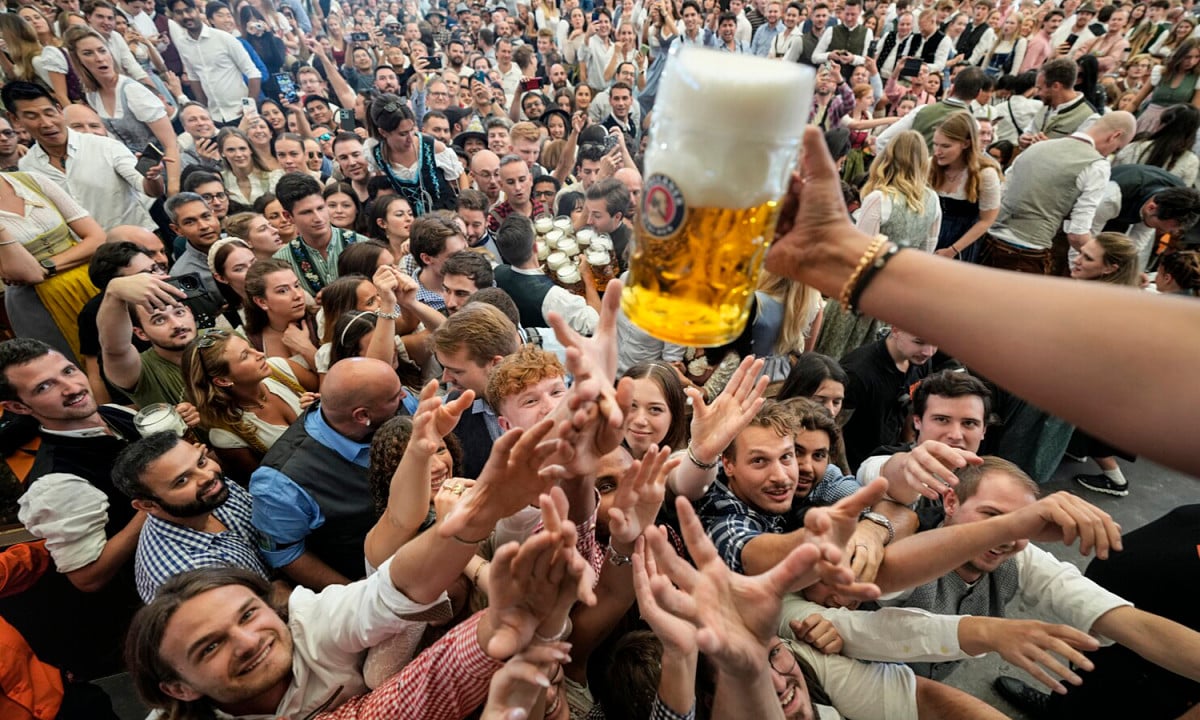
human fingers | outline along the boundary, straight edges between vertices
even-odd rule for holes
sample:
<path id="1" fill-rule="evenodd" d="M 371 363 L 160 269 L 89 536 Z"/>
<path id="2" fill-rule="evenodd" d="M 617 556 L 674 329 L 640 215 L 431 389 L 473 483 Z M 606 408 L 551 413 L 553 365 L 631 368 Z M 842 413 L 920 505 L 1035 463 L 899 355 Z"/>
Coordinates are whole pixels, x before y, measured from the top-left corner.
<path id="1" fill-rule="evenodd" d="M 834 511 L 840 515 L 848 515 L 856 518 L 864 511 L 873 506 L 883 498 L 886 493 L 887 487 L 887 480 L 881 477 L 876 479 L 853 494 L 837 502 L 833 507 Z"/>
<path id="2" fill-rule="evenodd" d="M 643 531 L 643 538 L 645 538 L 654 569 L 650 577 L 664 577 L 679 587 L 685 592 L 689 592 L 694 588 L 698 571 L 694 567 L 678 556 L 674 548 L 667 538 L 665 530 L 656 526 L 650 526 Z"/>
<path id="3" fill-rule="evenodd" d="M 690 502 L 684 496 L 676 497 L 676 508 L 681 530 L 685 544 L 695 563 L 696 567 L 702 567 L 711 562 L 721 562 L 713 545 L 704 531 L 703 527 Z"/>
<path id="4" fill-rule="evenodd" d="M 796 638 L 802 640 L 824 619 L 819 613 L 812 613 L 802 619 L 794 619 L 789 621 L 789 626 Z"/>
<path id="5" fill-rule="evenodd" d="M 843 643 L 842 638 L 832 623 L 826 621 L 819 624 L 805 637 L 805 641 L 820 652 L 828 655 L 837 654 L 841 650 Z"/>

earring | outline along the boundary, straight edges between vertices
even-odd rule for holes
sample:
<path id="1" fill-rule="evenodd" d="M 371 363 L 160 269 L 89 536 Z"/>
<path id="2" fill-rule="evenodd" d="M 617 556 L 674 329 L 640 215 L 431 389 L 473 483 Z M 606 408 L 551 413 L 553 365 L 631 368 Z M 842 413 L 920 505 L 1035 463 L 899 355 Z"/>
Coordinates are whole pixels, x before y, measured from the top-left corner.
<path id="1" fill-rule="evenodd" d="M 365 421 L 365 425 L 368 427 L 372 426 L 371 425 L 371 421 L 370 418 L 367 418 Z"/>

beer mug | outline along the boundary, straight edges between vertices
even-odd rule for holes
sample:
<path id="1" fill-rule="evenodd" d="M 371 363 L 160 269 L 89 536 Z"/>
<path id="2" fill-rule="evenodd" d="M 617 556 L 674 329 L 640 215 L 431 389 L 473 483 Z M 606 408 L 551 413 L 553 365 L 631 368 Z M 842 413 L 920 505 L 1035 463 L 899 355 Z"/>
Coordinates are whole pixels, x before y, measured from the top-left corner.
<path id="1" fill-rule="evenodd" d="M 645 182 L 622 307 L 629 320 L 659 339 L 686 346 L 709 347 L 725 345 L 742 334 L 764 257 L 774 233 L 781 201 L 797 163 L 802 136 L 811 108 L 815 74 L 804 65 L 676 45 L 662 74 L 645 159 Z"/>
<path id="2" fill-rule="evenodd" d="M 144 437 L 159 432 L 170 431 L 181 437 L 187 432 L 187 425 L 173 406 L 166 403 L 154 403 L 143 408 L 134 416 L 134 424 L 139 433 Z"/>

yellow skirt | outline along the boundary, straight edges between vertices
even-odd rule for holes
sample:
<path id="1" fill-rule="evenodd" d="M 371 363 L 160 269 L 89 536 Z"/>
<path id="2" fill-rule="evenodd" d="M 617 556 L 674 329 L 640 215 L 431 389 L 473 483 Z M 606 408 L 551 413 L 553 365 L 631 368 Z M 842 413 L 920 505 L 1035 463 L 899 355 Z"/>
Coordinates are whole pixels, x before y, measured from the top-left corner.
<path id="1" fill-rule="evenodd" d="M 89 280 L 87 264 L 65 271 L 34 286 L 38 297 L 77 357 L 79 357 L 78 317 L 84 305 L 100 291 Z"/>

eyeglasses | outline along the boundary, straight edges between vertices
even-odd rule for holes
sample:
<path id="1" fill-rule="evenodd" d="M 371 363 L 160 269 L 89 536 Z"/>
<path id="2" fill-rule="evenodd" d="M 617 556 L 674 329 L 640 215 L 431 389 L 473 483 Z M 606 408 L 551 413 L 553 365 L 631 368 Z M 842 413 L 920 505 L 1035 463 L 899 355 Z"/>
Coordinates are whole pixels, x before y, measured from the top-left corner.
<path id="1" fill-rule="evenodd" d="M 308 152 L 306 156 L 310 159 L 314 159 L 318 157 L 319 157 L 319 153 L 315 152 Z"/>
<path id="2" fill-rule="evenodd" d="M 769 653 L 768 659 L 770 665 L 775 672 L 781 675 L 788 675 L 796 668 L 796 660 L 795 656 L 790 649 L 784 642 L 780 641 L 773 645 Z"/>
<path id="3" fill-rule="evenodd" d="M 205 201 L 210 203 L 215 200 L 224 200 L 228 197 L 227 193 L 223 191 L 212 193 L 202 193 L 201 196 Z"/>
<path id="4" fill-rule="evenodd" d="M 317 139 L 322 142 L 327 142 L 332 139 L 332 135 L 329 133 L 322 133 Z"/>
<path id="5" fill-rule="evenodd" d="M 532 194 L 536 197 L 552 197 L 556 195 L 556 191 L 552 189 L 548 190 L 535 190 Z"/>

